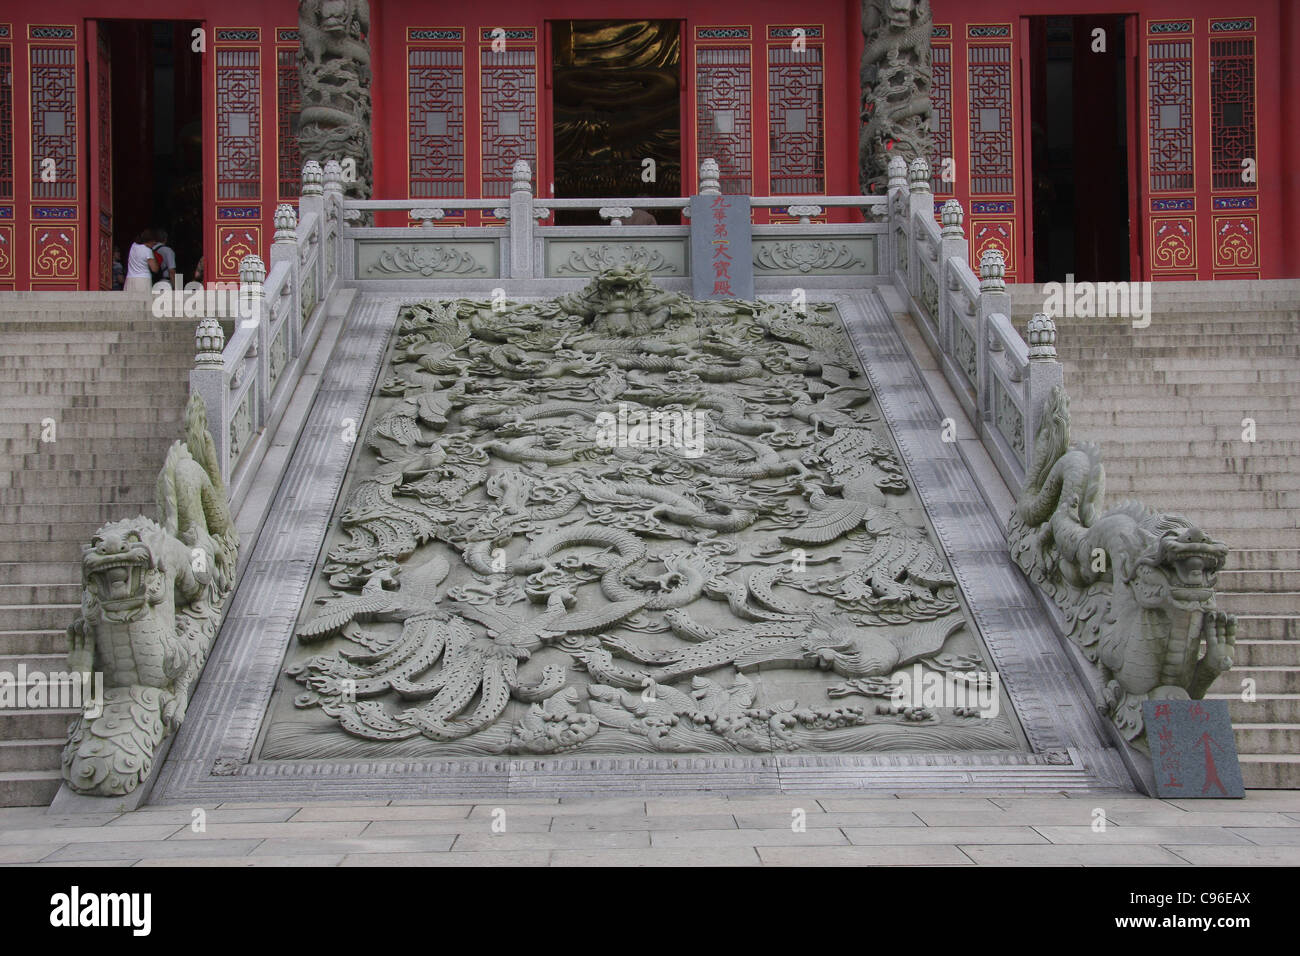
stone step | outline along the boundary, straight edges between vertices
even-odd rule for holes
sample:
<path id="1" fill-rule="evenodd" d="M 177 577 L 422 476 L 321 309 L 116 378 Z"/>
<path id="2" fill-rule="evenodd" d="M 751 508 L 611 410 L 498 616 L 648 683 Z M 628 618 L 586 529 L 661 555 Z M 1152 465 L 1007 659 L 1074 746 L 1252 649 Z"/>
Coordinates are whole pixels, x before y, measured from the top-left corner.
<path id="1" fill-rule="evenodd" d="M 1103 389 L 1093 389 L 1090 381 L 1067 364 L 1065 368 L 1065 382 L 1071 397 L 1072 411 L 1076 402 L 1083 408 L 1107 408 L 1112 403 L 1126 407 L 1138 407 L 1147 401 L 1161 401 L 1169 399 L 1185 399 L 1180 407 L 1206 408 L 1222 405 L 1284 408 L 1296 399 L 1296 391 L 1286 383 L 1242 383 L 1219 381 L 1198 381 L 1179 383 L 1172 385 L 1130 381 L 1108 382 Z"/>
<path id="2" fill-rule="evenodd" d="M 1079 357 L 1072 363 L 1075 367 L 1109 372 L 1112 377 L 1119 377 L 1120 372 L 1165 371 L 1198 371 L 1215 373 L 1237 370 L 1278 370 L 1294 372 L 1298 369 L 1294 357 L 1269 354 L 1249 356 L 1227 357 L 1197 353 L 1186 355 L 1177 352 L 1167 355 L 1139 355 L 1129 350 L 1116 355 Z"/>
<path id="3" fill-rule="evenodd" d="M 42 443 L 43 433 L 47 430 L 40 419 L 21 421 L 11 420 L 0 422 L 0 439 L 41 444 L 51 447 L 66 441 L 74 442 L 110 438 L 144 438 L 163 441 L 166 437 L 157 421 L 141 421 L 129 415 L 118 421 L 106 421 L 74 422 L 63 420 L 57 415 L 50 415 L 54 420 L 53 442 Z"/>
<path id="4" fill-rule="evenodd" d="M 60 504 L 52 502 L 12 505 L 0 505 L 0 523 L 19 525 L 33 525 L 45 523 L 66 524 L 100 524 L 139 514 L 156 514 L 156 502 L 151 498 L 139 498 L 134 501 L 95 503 Z"/>
<path id="5" fill-rule="evenodd" d="M 1293 385 L 1300 382 L 1300 371 L 1295 367 L 1277 367 L 1265 366 L 1242 368 L 1224 368 L 1189 366 L 1150 370 L 1148 377 L 1155 381 L 1171 385 L 1202 382 L 1212 378 L 1222 382 L 1249 383 L 1287 383 Z M 1105 369 L 1097 369 L 1094 374 L 1105 375 Z"/>
<path id="6" fill-rule="evenodd" d="M 154 501 L 153 482 L 148 481 L 145 476 L 141 476 L 130 485 L 124 486 L 87 487 L 47 486 L 0 487 L 0 505 L 32 505 L 64 503 L 68 504 L 109 506 L 121 504 L 136 508 L 146 505 L 152 506 Z"/>
<path id="7" fill-rule="evenodd" d="M 16 471 L 0 471 L 0 488 L 27 489 L 66 489 L 71 493 L 72 489 L 115 488 L 122 492 L 132 489 L 152 487 L 162 466 L 162 457 L 156 467 L 103 468 L 93 471 L 41 468 L 28 468 Z"/>
<path id="8" fill-rule="evenodd" d="M 1154 473 L 1164 475 L 1176 474 L 1182 477 L 1203 474 L 1281 474 L 1291 470 L 1292 458 L 1280 454 L 1217 455 L 1199 460 L 1189 460 L 1184 454 L 1176 470 L 1171 469 L 1170 460 L 1156 456 L 1143 456 L 1134 451 L 1142 445 L 1131 445 L 1126 448 L 1120 443 L 1107 443 L 1103 448 L 1103 463 L 1109 480 L 1111 474 L 1122 475 L 1126 474 L 1137 475 Z M 1075 440 L 1090 441 L 1086 436 L 1075 436 Z"/>
<path id="9" fill-rule="evenodd" d="M 1161 426 L 1180 430 L 1185 427 L 1231 427 L 1240 435 L 1243 418 L 1252 418 L 1256 424 L 1257 435 L 1271 433 L 1274 427 L 1297 427 L 1296 418 L 1289 409 L 1273 409 L 1265 411 L 1255 407 L 1249 409 L 1226 407 L 1220 404 L 1207 408 L 1204 404 L 1182 408 L 1152 408 L 1148 406 L 1125 403 L 1119 407 L 1095 408 L 1085 399 L 1079 402 L 1071 401 L 1071 430 L 1080 434 L 1096 435 L 1101 428 L 1120 432 L 1131 428 L 1147 428 Z"/>
<path id="10" fill-rule="evenodd" d="M 1283 439 L 1274 441 L 1256 443 L 1258 448 L 1241 441 L 1239 432 L 1236 438 L 1205 440 L 1207 439 L 1156 438 L 1145 440 L 1127 439 L 1102 443 L 1104 452 L 1122 457 L 1142 458 L 1146 460 L 1166 459 L 1166 466 L 1169 460 L 1197 459 L 1210 457 L 1235 458 L 1253 458 L 1257 450 L 1269 456 L 1292 456 L 1300 454 L 1300 440 Z M 1097 440 L 1079 436 L 1084 440 Z"/>
<path id="11" fill-rule="evenodd" d="M 1227 701 L 1230 717 L 1233 724 L 1265 723 L 1300 723 L 1300 695 L 1268 694 L 1258 694 L 1253 702 L 1242 701 L 1239 690 L 1231 694 L 1209 693 L 1205 695 L 1207 699 L 1219 699 Z"/>
<path id="12" fill-rule="evenodd" d="M 1262 474 L 1206 474 L 1200 473 L 1195 476 L 1195 487 L 1204 492 L 1228 493 L 1254 491 L 1300 491 L 1300 474 L 1278 473 Z M 1106 490 L 1107 500 L 1117 500 L 1124 497 L 1142 497 L 1155 492 L 1163 493 L 1165 489 L 1185 483 L 1186 479 L 1184 475 L 1159 476 L 1155 475 L 1116 475 L 1113 470 L 1108 468 L 1106 474 Z M 0 502 L 5 499 L 0 491 Z"/>
<path id="13" fill-rule="evenodd" d="M 1218 331 L 1203 331 L 1191 336 L 1181 329 L 1158 330 L 1154 328 L 1130 331 L 1105 329 L 1093 331 L 1080 328 L 1070 328 L 1067 336 L 1058 335 L 1057 350 L 1061 357 L 1075 354 L 1075 349 L 1103 347 L 1111 345 L 1135 349 L 1174 347 L 1180 348 L 1190 344 L 1198 348 L 1240 347 L 1267 350 L 1295 348 L 1293 330 L 1279 331 L 1263 331 L 1252 334 L 1240 334 Z"/>
<path id="14" fill-rule="evenodd" d="M 143 378 L 123 381 L 101 381 L 87 382 L 84 377 L 50 381 L 35 380 L 14 383 L 6 387 L 6 393 L 45 398 L 52 402 L 68 400 L 83 396 L 94 396 L 100 398 L 101 403 L 116 404 L 119 399 L 128 399 L 146 394 L 153 396 L 156 403 L 169 405 L 177 398 L 183 406 L 188 386 L 181 384 L 180 376 L 172 378 L 155 380 Z"/>
<path id="15" fill-rule="evenodd" d="M 1291 614 L 1300 615 L 1300 592 L 1227 592 L 1219 591 L 1217 605 L 1221 610 L 1233 613 L 1272 614 L 1280 615 Z"/>
<path id="16" fill-rule="evenodd" d="M 148 393 L 124 391 L 115 384 L 116 393 L 102 395 L 90 392 L 56 398 L 38 395 L 7 395 L 4 400 L 4 408 L 12 410 L 19 410 L 25 414 L 30 410 L 50 413 L 90 415 L 87 420 L 102 420 L 93 417 L 94 414 L 119 412 L 133 414 L 151 411 L 157 412 L 162 420 L 183 420 L 183 410 L 159 405 L 157 396 Z"/>
<path id="17" fill-rule="evenodd" d="M 1214 694 L 1240 694 L 1244 692 L 1247 680 L 1253 680 L 1256 693 L 1273 695 L 1282 694 L 1300 694 L 1300 665 L 1293 667 L 1282 665 L 1270 666 L 1235 666 L 1228 672 L 1220 675 L 1210 688 Z"/>
<path id="18" fill-rule="evenodd" d="M 1240 635 L 1240 625 L 1233 655 L 1234 664 L 1244 667 L 1263 666 L 1287 666 L 1300 667 L 1300 640 L 1243 640 Z"/>
<path id="19" fill-rule="evenodd" d="M 96 384 L 118 382 L 138 384 L 164 383 L 174 381 L 187 380 L 189 365 L 178 363 L 170 366 L 134 369 L 115 364 L 98 366 L 93 369 Z M 89 376 L 90 369 L 79 368 L 48 367 L 39 364 L 29 367 L 4 369 L 4 379 L 20 388 L 22 383 L 55 384 L 62 382 L 84 382 Z"/>
<path id="20" fill-rule="evenodd" d="M 1218 590 L 1223 591 L 1241 591 L 1300 592 L 1300 568 L 1284 570 L 1243 570 L 1231 568 L 1220 572 L 1218 580 Z M 1232 564 L 1231 554 L 1228 561 Z"/>
<path id="21" fill-rule="evenodd" d="M 80 578 L 79 566 L 74 566 L 59 562 L 24 561 L 16 562 L 0 563 L 0 584 L 8 585 L 23 584 L 55 585 L 78 582 Z"/>
<path id="22" fill-rule="evenodd" d="M 1237 340 L 1237 344 L 1203 345 L 1195 337 L 1182 344 L 1163 345 L 1143 341 L 1139 336 L 1134 342 L 1122 341 L 1106 343 L 1077 343 L 1066 349 L 1058 349 L 1058 356 L 1075 364 L 1103 361 L 1131 360 L 1185 360 L 1196 363 L 1249 359 L 1279 359 L 1300 357 L 1300 346 L 1295 345 L 1263 347 L 1253 342 L 1249 336 L 1228 336 Z"/>
<path id="23" fill-rule="evenodd" d="M 5 630 L 41 630 L 64 629 L 74 621 L 80 611 L 80 603 L 59 603 L 7 605 L 0 606 L 0 622 Z"/>
<path id="24" fill-rule="evenodd" d="M 22 771 L 0 772 L 0 807 L 48 806 L 57 792 L 62 781 L 61 771 Z"/>
<path id="25" fill-rule="evenodd" d="M 140 372 L 154 370 L 189 369 L 193 364 L 193 357 L 162 350 L 150 353 L 126 352 L 87 354 L 46 353 L 37 348 L 17 354 L 0 354 L 0 368 L 6 377 L 29 370 L 40 370 L 52 375 L 57 372 L 74 371 L 87 375 L 93 372 L 97 376 L 101 371 L 109 369 L 127 369 Z M 140 349 L 148 348 L 149 344 L 141 342 Z"/>
<path id="26" fill-rule="evenodd" d="M 4 407 L 4 424 L 23 424 L 49 417 L 55 419 L 61 429 L 70 426 L 137 423 L 151 425 L 158 434 L 164 429 L 170 429 L 183 421 L 183 411 L 155 406 L 156 399 L 143 395 L 137 403 L 129 405 L 113 402 L 100 405 L 81 404 L 77 405 L 53 404 L 41 398 L 23 397 L 22 401 L 30 403 L 20 406 L 7 402 Z"/>
<path id="27" fill-rule="evenodd" d="M 1236 744 L 1239 754 L 1282 754 L 1294 752 L 1300 748 L 1300 725 L 1288 724 L 1238 724 L 1233 727 Z"/>
<path id="28" fill-rule="evenodd" d="M 65 628 L 41 630 L 0 630 L 0 650 L 7 654 L 16 655 L 34 654 L 39 655 L 59 655 L 66 656 L 68 649 L 68 636 Z"/>
<path id="29" fill-rule="evenodd" d="M 1168 483 L 1151 480 L 1131 492 L 1113 488 L 1107 480 L 1107 499 L 1113 502 L 1128 494 L 1141 498 L 1150 498 L 1149 503 L 1165 511 L 1171 511 L 1199 517 L 1202 511 L 1221 509 L 1230 504 L 1236 511 L 1253 513 L 1239 516 L 1251 522 L 1251 528 L 1259 520 L 1258 511 L 1292 511 L 1300 509 L 1300 491 L 1237 491 L 1230 494 L 1201 487 L 1199 481 L 1187 481 L 1185 476 L 1170 476 Z M 1187 484 L 1195 484 L 1195 490 L 1185 488 Z"/>
<path id="30" fill-rule="evenodd" d="M 1243 614 L 1237 613 L 1237 638 L 1260 641 L 1283 641 L 1300 640 L 1300 615 L 1264 615 L 1253 613 Z"/>
<path id="31" fill-rule="evenodd" d="M 79 604 L 81 599 L 81 588 L 79 583 L 58 583 L 56 584 L 0 584 L 0 606 L 7 606 L 27 604 Z"/>
<path id="32" fill-rule="evenodd" d="M 65 562 L 71 565 L 79 565 L 82 554 L 82 544 L 88 541 L 90 535 L 96 529 L 88 527 L 81 540 L 61 539 L 39 543 L 39 548 L 29 541 L 11 541 L 0 538 L 0 562 L 11 562 L 22 561 L 37 556 L 43 561 Z"/>
<path id="33" fill-rule="evenodd" d="M 1251 789 L 1300 789 L 1300 757 L 1293 754 L 1240 754 L 1239 758 L 1244 786 Z"/>
<path id="34" fill-rule="evenodd" d="M 1235 550 L 1231 553 L 1230 560 L 1232 568 L 1242 570 L 1287 570 L 1300 568 L 1300 549 L 1268 549 L 1252 548 Z"/>
<path id="35" fill-rule="evenodd" d="M 111 470 L 126 463 L 138 461 L 138 456 L 143 455 L 157 458 L 157 466 L 161 468 L 165 452 L 175 438 L 150 438 L 88 439 L 76 442 L 76 451 L 66 451 L 61 448 L 53 452 L 21 454 L 15 464 L 25 468 L 45 468 L 92 469 L 98 471 L 101 466 Z M 57 447 L 64 443 L 55 443 Z"/>
<path id="36" fill-rule="evenodd" d="M 66 738 L 69 725 L 77 712 L 73 710 L 61 709 L 0 709 L 0 740 L 47 739 L 58 737 Z"/>
<path id="37" fill-rule="evenodd" d="M 57 770 L 61 765 L 61 755 L 66 741 L 65 737 L 41 738 L 13 741 L 0 741 L 0 773 L 19 771 L 46 771 Z"/>

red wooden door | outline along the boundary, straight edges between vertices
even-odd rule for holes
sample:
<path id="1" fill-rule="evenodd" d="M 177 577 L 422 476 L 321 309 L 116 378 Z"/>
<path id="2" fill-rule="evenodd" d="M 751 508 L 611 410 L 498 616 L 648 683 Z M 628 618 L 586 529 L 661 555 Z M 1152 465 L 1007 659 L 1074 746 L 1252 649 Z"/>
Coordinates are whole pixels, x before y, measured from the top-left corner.
<path id="1" fill-rule="evenodd" d="M 107 33 L 100 22 L 90 20 L 87 29 L 89 124 L 89 144 L 90 222 L 87 231 L 89 242 L 90 286 L 102 290 L 111 290 L 113 285 L 112 127 L 111 112 L 111 52 Z"/>

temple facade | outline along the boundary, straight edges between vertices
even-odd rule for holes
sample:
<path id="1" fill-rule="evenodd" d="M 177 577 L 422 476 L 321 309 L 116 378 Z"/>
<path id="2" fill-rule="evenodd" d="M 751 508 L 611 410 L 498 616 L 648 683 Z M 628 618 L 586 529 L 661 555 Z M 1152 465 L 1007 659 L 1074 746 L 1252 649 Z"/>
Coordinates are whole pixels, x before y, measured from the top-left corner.
<path id="1" fill-rule="evenodd" d="M 1009 281 L 1276 278 L 1300 275 L 1300 177 L 1284 157 L 1300 155 L 1300 102 L 1300 9 L 1285 0 L 1244 0 L 1229 7 L 1209 0 L 1079 0 L 1071 6 L 1045 0 L 932 0 L 931 166 L 936 207 L 954 197 L 965 207 L 972 266 L 991 247 L 1003 252 Z M 503 1 L 479 8 L 403 0 L 339 0 L 321 6 L 369 40 L 375 197 L 427 199 L 443 208 L 442 224 L 492 224 L 491 212 L 456 209 L 454 199 L 508 197 L 513 162 L 529 160 L 537 197 L 690 196 L 701 158 L 717 158 L 724 192 L 768 196 L 856 193 L 864 188 L 859 162 L 863 116 L 864 7 L 854 0 L 808 0 L 797 8 L 771 0 L 703 8 L 678 0 L 645 5 L 622 0 Z M 0 17 L 0 290 L 111 289 L 113 257 L 147 226 L 167 227 L 184 277 L 236 281 L 242 256 L 268 251 L 276 206 L 300 196 L 301 33 L 297 6 L 287 0 L 137 0 L 128 19 L 102 17 L 103 6 L 88 0 L 50 0 Z M 789 210 L 777 206 L 763 221 L 791 221 Z M 380 214 L 380 224 L 406 224 L 401 214 Z M 914 5 L 894 2 L 903 17 Z"/>

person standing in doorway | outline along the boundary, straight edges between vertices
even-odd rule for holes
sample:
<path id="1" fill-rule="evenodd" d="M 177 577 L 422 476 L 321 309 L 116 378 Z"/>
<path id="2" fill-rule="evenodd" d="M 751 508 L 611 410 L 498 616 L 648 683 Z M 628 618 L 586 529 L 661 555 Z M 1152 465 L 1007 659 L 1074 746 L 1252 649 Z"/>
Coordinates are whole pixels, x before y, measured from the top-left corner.
<path id="1" fill-rule="evenodd" d="M 156 241 L 153 231 L 145 228 L 134 240 L 128 252 L 126 277 L 124 287 L 126 291 L 149 291 L 160 270 L 159 261 L 150 245 Z"/>
<path id="2" fill-rule="evenodd" d="M 160 271 L 157 278 L 170 283 L 175 275 L 176 265 L 175 253 L 168 244 L 168 232 L 164 229 L 156 229 L 154 233 L 156 238 L 156 243 L 153 248 L 160 264 Z"/>

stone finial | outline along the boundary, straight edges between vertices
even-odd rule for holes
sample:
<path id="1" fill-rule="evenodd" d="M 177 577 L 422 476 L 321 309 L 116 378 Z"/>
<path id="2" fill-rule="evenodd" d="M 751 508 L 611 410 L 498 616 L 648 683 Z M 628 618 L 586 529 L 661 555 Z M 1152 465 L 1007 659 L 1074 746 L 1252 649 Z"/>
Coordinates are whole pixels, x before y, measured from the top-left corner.
<path id="1" fill-rule="evenodd" d="M 529 164 L 526 160 L 520 159 L 515 161 L 512 168 L 512 193 L 532 193 L 532 188 L 531 182 L 532 172 Z"/>
<path id="2" fill-rule="evenodd" d="M 699 195 L 721 195 L 720 168 L 716 160 L 712 158 L 706 158 L 700 162 L 699 177 Z"/>
<path id="3" fill-rule="evenodd" d="M 891 192 L 896 189 L 905 189 L 908 184 L 908 170 L 907 163 L 903 156 L 896 154 L 888 161 L 888 188 Z"/>
<path id="4" fill-rule="evenodd" d="M 302 172 L 302 195 L 308 197 L 317 197 L 323 195 L 323 171 L 321 165 L 316 160 L 310 160 L 304 164 Z"/>
<path id="5" fill-rule="evenodd" d="M 964 211 L 959 201 L 955 199 L 948 199 L 944 204 L 940 213 L 942 226 L 941 235 L 944 240 L 959 240 L 964 238 L 963 227 Z"/>
<path id="6" fill-rule="evenodd" d="M 983 251 L 980 258 L 980 292 L 1005 292 L 1005 262 L 1002 252 L 994 247 Z"/>
<path id="7" fill-rule="evenodd" d="M 323 169 L 324 191 L 327 193 L 331 192 L 342 193 L 342 166 L 338 161 L 330 159 L 325 163 Z"/>
<path id="8" fill-rule="evenodd" d="M 250 254 L 242 258 L 240 262 L 239 271 L 241 286 L 257 286 L 257 294 L 261 293 L 261 286 L 264 282 L 266 277 L 266 268 L 264 262 L 258 255 Z"/>
<path id="9" fill-rule="evenodd" d="M 910 164 L 908 168 L 908 176 L 910 184 L 910 192 L 915 193 L 929 192 L 931 173 L 928 161 L 923 157 L 917 156 Z"/>
<path id="10" fill-rule="evenodd" d="M 277 206 L 274 217 L 275 232 L 273 242 L 297 242 L 296 232 L 298 220 L 296 211 L 292 205 L 286 203 Z"/>
<path id="11" fill-rule="evenodd" d="M 1055 360 L 1057 356 L 1055 344 L 1057 335 L 1056 325 L 1052 317 L 1044 313 L 1035 313 L 1027 325 L 1027 335 L 1029 348 L 1028 357 L 1032 360 Z"/>
<path id="12" fill-rule="evenodd" d="M 195 363 L 196 368 L 218 368 L 223 366 L 223 353 L 225 342 L 224 332 L 217 318 L 206 315 L 197 325 L 195 335 L 196 354 Z"/>

